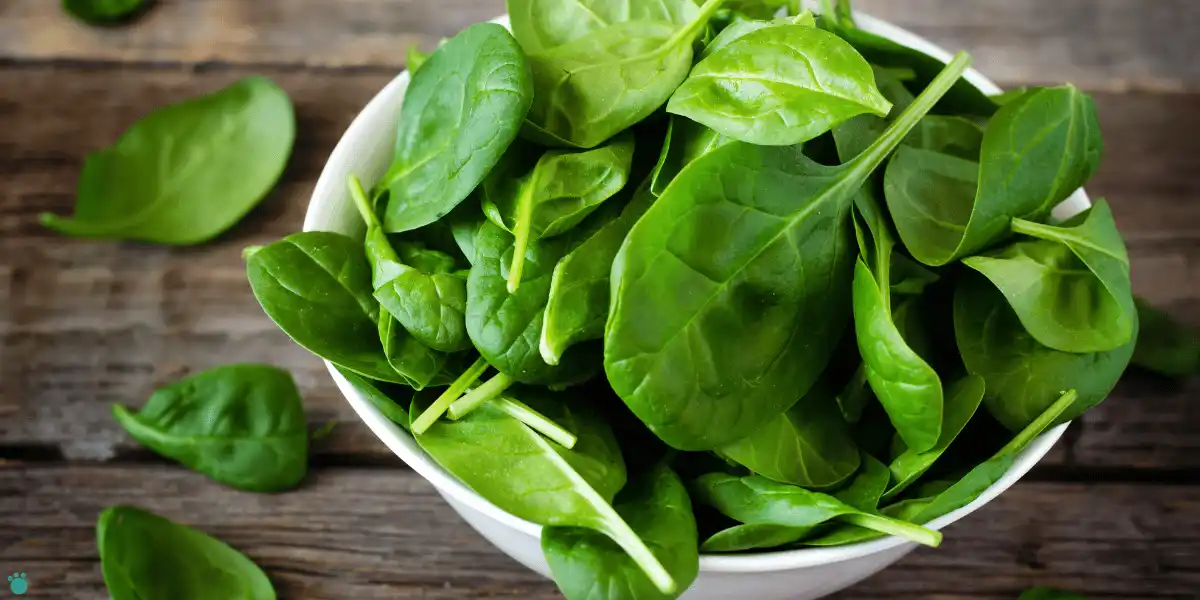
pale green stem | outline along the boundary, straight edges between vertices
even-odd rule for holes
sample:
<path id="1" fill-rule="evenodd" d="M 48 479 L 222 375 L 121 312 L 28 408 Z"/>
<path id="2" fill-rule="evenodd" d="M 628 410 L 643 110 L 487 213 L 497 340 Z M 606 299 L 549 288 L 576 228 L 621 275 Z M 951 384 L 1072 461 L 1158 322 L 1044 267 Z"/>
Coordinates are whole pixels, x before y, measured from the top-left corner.
<path id="1" fill-rule="evenodd" d="M 855 513 L 841 516 L 840 520 L 865 528 L 907 539 L 916 543 L 931 547 L 938 547 L 942 539 L 942 533 L 921 526 L 891 518 L 863 513 Z"/>
<path id="2" fill-rule="evenodd" d="M 1009 454 L 1016 454 L 1025 448 L 1031 441 L 1042 433 L 1078 399 L 1077 391 L 1073 389 L 1064 392 L 1058 400 L 1049 407 L 999 451 L 994 455 L 993 459 Z"/>
<path id="3" fill-rule="evenodd" d="M 577 437 L 572 433 L 545 416 L 519 401 L 509 397 L 499 397 L 492 401 L 492 404 L 506 414 L 520 421 L 549 439 L 568 449 L 572 449 L 577 441 Z"/>
<path id="4" fill-rule="evenodd" d="M 486 371 L 488 364 L 483 358 L 479 358 L 440 395 L 431 406 L 424 411 L 412 424 L 411 428 L 414 434 L 418 435 L 422 434 L 439 419 L 460 396 Z"/>
<path id="5" fill-rule="evenodd" d="M 518 201 L 517 212 L 513 228 L 513 233 L 515 237 L 513 256 L 509 271 L 507 282 L 507 289 L 510 294 L 516 293 L 521 282 L 526 251 L 528 247 L 532 222 L 533 203 L 531 198 L 532 182 L 522 186 L 521 197 Z"/>
<path id="6" fill-rule="evenodd" d="M 350 175 L 348 179 L 348 183 L 350 194 L 359 213 L 368 228 L 376 228 L 380 227 L 378 217 L 375 213 L 360 180 L 354 175 Z"/>
<path id="7" fill-rule="evenodd" d="M 1046 239 L 1053 240 L 1057 234 L 1061 234 L 1062 228 L 1033 222 L 1022 219 L 1015 218 L 1012 220 L 1011 227 L 1013 232 L 1041 239 Z"/>
<path id="8" fill-rule="evenodd" d="M 448 413 L 450 418 L 454 420 L 460 419 L 484 404 L 498 396 L 516 382 L 512 378 L 502 373 L 498 374 L 465 395 L 450 405 Z"/>

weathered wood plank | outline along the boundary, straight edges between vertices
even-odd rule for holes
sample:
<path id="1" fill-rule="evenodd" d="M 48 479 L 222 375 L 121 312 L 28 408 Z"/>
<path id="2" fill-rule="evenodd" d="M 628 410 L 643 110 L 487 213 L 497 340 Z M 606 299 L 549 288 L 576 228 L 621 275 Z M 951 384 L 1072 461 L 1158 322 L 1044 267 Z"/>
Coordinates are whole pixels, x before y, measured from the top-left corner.
<path id="1" fill-rule="evenodd" d="M 0 58 L 23 60 L 88 60 L 192 63 L 214 61 L 240 63 L 401 68 L 406 47 L 414 41 L 430 48 L 439 38 L 452 35 L 470 23 L 491 18 L 505 11 L 502 0 L 355 0 L 330 3 L 319 0 L 288 0 L 270 3 L 229 0 L 162 2 L 138 21 L 124 27 L 98 28 L 81 25 L 63 14 L 56 3 L 42 0 L 8 0 L 0 10 Z M 855 7 L 908 28 L 952 50 L 963 49 L 972 52 L 980 69 L 1006 84 L 1072 81 L 1091 88 L 1166 88 L 1193 87 L 1200 82 L 1200 65 L 1195 61 L 1188 32 L 1200 29 L 1200 6 L 1190 0 L 1061 0 L 1049 3 L 1036 0 L 992 2 L 985 0 L 858 0 Z"/>
<path id="2" fill-rule="evenodd" d="M 35 597 L 98 600 L 105 597 L 94 545 L 94 521 L 104 507 L 119 503 L 136 504 L 203 529 L 242 550 L 267 570 L 284 598 L 296 600 L 347 598 L 556 598 L 552 586 L 497 551 L 465 525 L 420 478 L 410 472 L 341 469 L 319 471 L 298 491 L 274 495 L 252 495 L 226 489 L 191 473 L 166 467 L 71 467 L 31 465 L 0 468 L 0 567 L 28 572 Z M 841 600 L 959 598 L 1013 600 L 1021 589 L 1035 585 L 1058 585 L 1108 599 L 1193 598 L 1200 583 L 1200 523 L 1192 517 L 1200 510 L 1200 487 L 1048 484 L 1020 484 L 989 506 L 947 530 L 943 548 L 917 551 L 904 561 L 837 597 Z"/>
<path id="3" fill-rule="evenodd" d="M 224 86 L 243 73 L 129 68 L 101 71 L 61 66 L 0 68 L 0 113 L 12 116 L 0 131 L 0 310 L 0 445 L 49 448 L 71 458 L 104 458 L 136 448 L 109 417 L 109 404 L 119 401 L 138 406 L 155 387 L 190 372 L 223 363 L 249 361 L 270 362 L 292 370 L 301 386 L 314 423 L 331 419 L 345 422 L 319 452 L 387 457 L 390 453 L 362 426 L 332 384 L 320 362 L 295 345 L 265 317 L 246 285 L 240 251 L 248 245 L 265 243 L 298 229 L 317 174 L 348 122 L 390 76 L 380 74 L 282 71 L 270 73 L 294 97 L 300 126 L 297 148 L 279 188 L 241 224 L 209 245 L 182 249 L 59 238 L 36 224 L 39 211 L 70 212 L 78 169 L 86 152 L 109 143 L 137 118 L 160 104 Z M 1200 279 L 1195 272 L 1200 240 L 1200 205 L 1182 200 L 1200 195 L 1200 138 L 1179 133 L 1200 128 L 1199 96 L 1186 94 L 1104 93 L 1097 96 L 1107 140 L 1107 158 L 1091 189 L 1094 196 L 1109 196 L 1132 250 L 1136 290 L 1200 327 Z M 1200 467 L 1199 410 L 1191 400 L 1195 387 L 1135 378 L 1089 415 L 1072 450 L 1058 450 L 1046 463 L 1112 467 L 1131 466 L 1182 469 Z"/>

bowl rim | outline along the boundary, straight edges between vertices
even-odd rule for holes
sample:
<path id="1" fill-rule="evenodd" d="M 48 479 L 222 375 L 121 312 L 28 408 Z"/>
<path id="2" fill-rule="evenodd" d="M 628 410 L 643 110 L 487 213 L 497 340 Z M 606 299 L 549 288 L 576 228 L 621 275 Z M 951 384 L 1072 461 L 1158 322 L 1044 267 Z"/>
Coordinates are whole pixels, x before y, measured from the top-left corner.
<path id="1" fill-rule="evenodd" d="M 321 173 L 310 200 L 303 229 L 344 231 L 349 228 L 361 227 L 355 213 L 353 225 L 344 222 L 337 224 L 328 205 L 346 201 L 345 181 L 365 142 L 373 139 L 376 145 L 384 138 L 390 146 L 390 127 L 380 128 L 379 123 L 393 118 L 409 81 L 409 73 L 404 69 L 375 95 L 354 119 L 336 145 Z M 354 388 L 328 360 L 323 362 L 341 393 L 370 430 L 396 455 L 440 491 L 485 516 L 529 536 L 540 537 L 541 526 L 509 514 L 485 499 L 454 477 L 424 453 L 411 434 L 389 420 Z M 889 536 L 880 539 L 843 546 L 806 548 L 742 554 L 700 554 L 701 572 L 750 573 L 790 570 L 832 564 L 915 544 L 905 539 Z M 1071 423 L 1064 423 L 1042 434 L 1020 453 L 1007 473 L 971 503 L 929 522 L 925 527 L 940 530 L 985 506 L 1013 485 L 1046 455 Z M 903 28 L 855 10 L 854 16 L 860 28 L 921 51 L 944 62 L 949 62 L 953 55 L 935 44 Z M 1080 189 L 1054 209 L 1054 218 L 1064 219 L 1084 210 L 1091 204 L 1084 189 Z M 969 68 L 963 77 L 988 94 L 1001 93 L 1001 88 L 974 68 Z M 508 27 L 507 14 L 490 21 Z"/>

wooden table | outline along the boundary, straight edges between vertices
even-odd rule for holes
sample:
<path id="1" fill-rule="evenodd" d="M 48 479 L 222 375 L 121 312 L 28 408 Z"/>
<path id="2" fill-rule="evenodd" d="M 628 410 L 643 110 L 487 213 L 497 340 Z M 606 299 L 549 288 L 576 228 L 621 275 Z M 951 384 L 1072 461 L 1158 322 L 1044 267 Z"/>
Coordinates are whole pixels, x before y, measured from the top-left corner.
<path id="1" fill-rule="evenodd" d="M 290 342 L 263 314 L 247 286 L 239 251 L 298 230 L 316 177 L 338 138 L 363 104 L 403 67 L 406 46 L 417 41 L 426 45 L 504 10 L 501 0 L 164 0 L 134 25 L 89 29 L 64 17 L 54 0 L 0 0 L 0 572 L 28 572 L 31 598 L 105 598 L 92 529 L 101 508 L 131 502 L 202 528 L 241 549 L 267 570 L 285 599 L 555 598 L 554 587 L 490 547 L 359 423 L 318 360 Z M 1013 598 L 1028 585 L 1062 585 L 1099 598 L 1197 598 L 1200 587 L 1200 405 L 1193 396 L 1200 384 L 1168 382 L 1130 373 L 1109 400 L 1075 426 L 1047 459 L 1004 497 L 947 531 L 943 549 L 917 551 L 898 565 L 837 596 L 844 599 Z M 1200 34 L 1200 3 L 1190 0 L 860 0 L 857 6 L 976 57 L 976 65 L 1006 86 L 1072 81 L 1096 96 L 1104 129 L 1107 156 L 1089 191 L 1110 199 L 1133 256 L 1135 290 L 1193 325 L 1200 325 L 1200 71 L 1193 40 Z M 70 212 L 84 154 L 111 143 L 134 120 L 157 106 L 217 88 L 248 74 L 267 74 L 291 93 L 300 125 L 296 150 L 278 189 L 243 222 L 211 244 L 182 249 L 65 239 L 37 225 L 39 211 Z M 316 446 L 311 476 L 299 491 L 257 496 L 226 489 L 138 447 L 109 417 L 111 402 L 140 405 L 154 387 L 196 370 L 236 361 L 270 362 L 291 369 L 303 391 L 312 423 L 339 421 L 332 437 Z"/>

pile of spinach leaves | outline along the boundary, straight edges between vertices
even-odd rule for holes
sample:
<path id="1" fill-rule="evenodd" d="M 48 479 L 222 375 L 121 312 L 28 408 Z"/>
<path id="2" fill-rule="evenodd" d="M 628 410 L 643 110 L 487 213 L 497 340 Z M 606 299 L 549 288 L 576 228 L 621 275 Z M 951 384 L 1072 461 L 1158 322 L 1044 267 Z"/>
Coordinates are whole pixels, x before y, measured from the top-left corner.
<path id="1" fill-rule="evenodd" d="M 970 58 L 960 53 L 948 64 L 857 28 L 848 2 L 825 2 L 819 17 L 780 0 L 508 0 L 512 32 L 496 24 L 474 24 L 416 60 L 395 133 L 394 161 L 378 181 L 346 182 L 366 235 L 305 231 L 245 252 L 250 285 L 265 311 L 295 342 L 332 363 L 443 467 L 498 507 L 543 526 L 543 549 L 559 587 L 568 598 L 675 598 L 696 579 L 700 554 L 848 544 L 892 534 L 931 547 L 942 539 L 927 523 L 969 504 L 1005 474 L 1031 440 L 1102 401 L 1133 358 L 1143 304 L 1133 302 L 1128 252 L 1105 201 L 1062 223 L 1049 214 L 1094 174 L 1104 148 L 1093 101 L 1072 86 L 1037 88 L 990 98 L 962 77 Z M 1178 363 L 1161 366 L 1175 375 L 1193 367 Z"/>

